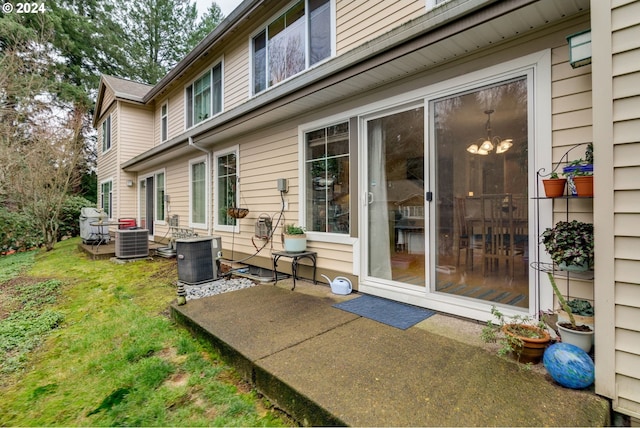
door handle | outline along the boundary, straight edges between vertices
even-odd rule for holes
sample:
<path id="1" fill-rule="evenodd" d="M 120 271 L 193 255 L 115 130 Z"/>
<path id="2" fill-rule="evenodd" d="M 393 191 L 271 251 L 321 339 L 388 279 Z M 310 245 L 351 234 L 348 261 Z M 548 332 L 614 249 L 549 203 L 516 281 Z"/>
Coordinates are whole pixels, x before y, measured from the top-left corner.
<path id="1" fill-rule="evenodd" d="M 373 193 L 371 192 L 367 192 L 367 203 L 368 205 L 372 204 L 373 200 Z"/>

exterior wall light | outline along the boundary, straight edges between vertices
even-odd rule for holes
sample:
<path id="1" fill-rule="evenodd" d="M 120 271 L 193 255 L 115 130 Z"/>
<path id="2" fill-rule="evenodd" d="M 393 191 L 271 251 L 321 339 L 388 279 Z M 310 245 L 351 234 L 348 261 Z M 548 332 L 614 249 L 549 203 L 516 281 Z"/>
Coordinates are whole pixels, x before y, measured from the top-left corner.
<path id="1" fill-rule="evenodd" d="M 591 31 L 590 29 L 567 36 L 567 40 L 569 45 L 569 61 L 572 67 L 575 68 L 590 64 L 591 62 L 592 51 L 591 44 Z"/>

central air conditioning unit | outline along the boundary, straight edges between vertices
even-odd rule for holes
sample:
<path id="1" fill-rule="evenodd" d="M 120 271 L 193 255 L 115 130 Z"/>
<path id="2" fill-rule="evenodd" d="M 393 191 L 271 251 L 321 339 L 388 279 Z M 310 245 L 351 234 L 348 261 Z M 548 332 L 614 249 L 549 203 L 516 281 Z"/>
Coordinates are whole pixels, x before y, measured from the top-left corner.
<path id="1" fill-rule="evenodd" d="M 116 231 L 115 253 L 117 258 L 139 258 L 148 257 L 149 253 L 149 235 L 147 229 L 133 229 L 131 230 L 124 229 Z"/>
<path id="2" fill-rule="evenodd" d="M 178 272 L 178 281 L 189 285 L 193 285 L 211 281 L 218 277 L 216 261 L 219 252 L 221 252 L 221 237 L 207 236 L 209 237 L 197 237 L 176 239 L 176 252 Z"/>

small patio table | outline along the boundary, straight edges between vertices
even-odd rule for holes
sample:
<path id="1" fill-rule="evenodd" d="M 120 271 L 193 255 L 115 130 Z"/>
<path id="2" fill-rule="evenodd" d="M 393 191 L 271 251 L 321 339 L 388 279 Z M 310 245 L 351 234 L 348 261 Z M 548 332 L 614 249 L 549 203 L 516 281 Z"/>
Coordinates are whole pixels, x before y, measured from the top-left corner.
<path id="1" fill-rule="evenodd" d="M 99 250 L 99 246 L 104 243 L 108 243 L 108 239 L 105 239 L 105 235 L 109 235 L 108 228 L 110 226 L 118 226 L 128 224 L 127 222 L 117 221 L 101 221 L 89 223 L 91 226 L 99 228 L 97 233 L 93 232 L 89 238 L 92 242 L 92 250 L 97 252 Z M 105 234 L 104 229 L 106 225 L 107 231 Z"/>
<path id="2" fill-rule="evenodd" d="M 300 259 L 307 259 L 311 260 L 313 268 L 313 281 L 316 285 L 316 272 L 317 252 L 310 251 L 298 252 L 293 252 L 281 251 L 272 253 L 273 259 L 274 286 L 278 281 L 276 269 L 278 261 L 281 257 L 292 258 L 292 267 L 293 285 L 292 290 L 294 290 L 296 285 L 296 280 L 298 267 L 298 263 Z"/>

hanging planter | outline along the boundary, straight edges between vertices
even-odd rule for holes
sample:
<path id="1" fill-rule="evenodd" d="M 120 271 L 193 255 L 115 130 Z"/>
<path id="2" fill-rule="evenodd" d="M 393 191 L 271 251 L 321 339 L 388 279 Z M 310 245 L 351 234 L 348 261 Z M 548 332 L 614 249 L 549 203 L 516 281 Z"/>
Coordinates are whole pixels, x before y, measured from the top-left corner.
<path id="1" fill-rule="evenodd" d="M 249 210 L 250 209 L 246 208 L 230 207 L 232 208 L 227 208 L 227 214 L 231 217 L 236 219 L 240 219 L 245 217 L 249 214 Z"/>

